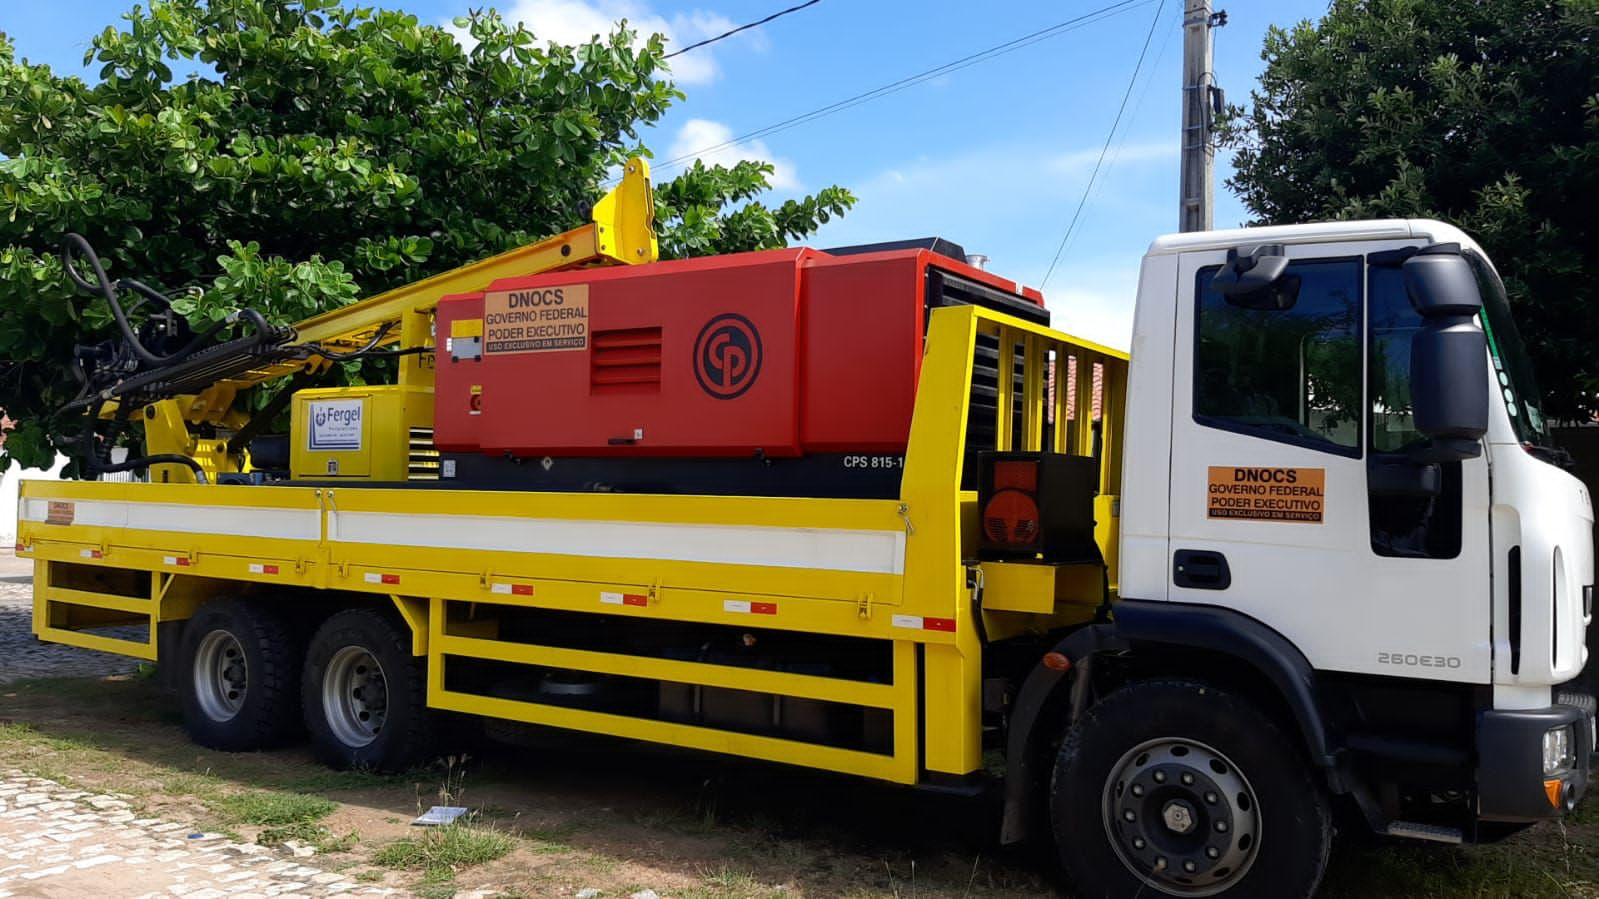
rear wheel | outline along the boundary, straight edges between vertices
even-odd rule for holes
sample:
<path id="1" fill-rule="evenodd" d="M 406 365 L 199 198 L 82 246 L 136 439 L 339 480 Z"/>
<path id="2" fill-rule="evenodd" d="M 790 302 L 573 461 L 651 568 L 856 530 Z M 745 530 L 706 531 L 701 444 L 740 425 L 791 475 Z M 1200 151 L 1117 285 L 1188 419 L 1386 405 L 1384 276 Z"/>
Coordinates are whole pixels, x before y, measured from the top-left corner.
<path id="1" fill-rule="evenodd" d="M 204 746 L 227 751 L 249 751 L 281 743 L 299 733 L 298 699 L 299 645 L 286 619 L 265 604 L 225 598 L 206 603 L 187 623 L 180 649 L 182 674 L 178 677 L 183 719 L 191 739 Z"/>
<path id="2" fill-rule="evenodd" d="M 337 613 L 325 621 L 312 638 L 306 656 L 302 690 L 304 717 L 316 751 L 325 763 L 341 768 L 359 767 L 383 771 L 401 771 L 427 760 L 431 747 L 431 716 L 425 702 L 425 658 L 411 656 L 411 637 L 401 622 L 377 610 L 357 609 Z"/>
<path id="3" fill-rule="evenodd" d="M 1052 827 L 1062 862 L 1078 891 L 1085 896 L 1162 895 L 1189 897 L 1310 897 L 1321 878 L 1332 838 L 1328 800 L 1297 748 L 1273 722 L 1248 701 L 1204 684 L 1182 681 L 1153 681 L 1124 686 L 1090 709 L 1066 735 L 1057 758 L 1051 790 Z"/>

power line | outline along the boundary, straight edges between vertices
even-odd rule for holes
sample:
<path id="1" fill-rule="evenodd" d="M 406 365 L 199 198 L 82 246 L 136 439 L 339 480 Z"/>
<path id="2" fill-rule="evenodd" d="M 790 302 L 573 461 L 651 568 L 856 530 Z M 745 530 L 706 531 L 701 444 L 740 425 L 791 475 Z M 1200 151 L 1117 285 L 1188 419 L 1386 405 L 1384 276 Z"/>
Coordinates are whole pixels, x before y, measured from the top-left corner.
<path id="1" fill-rule="evenodd" d="M 744 31 L 761 26 L 781 17 L 817 4 L 821 0 L 809 0 L 772 14 L 760 20 L 737 27 L 718 35 L 700 41 L 665 55 L 662 59 L 669 59 L 690 51 L 722 40 Z"/>
<path id="2" fill-rule="evenodd" d="M 1107 6 L 968 55 L 952 61 L 736 137 L 715 145 L 684 154 L 656 166 L 663 170 L 692 160 L 702 155 L 745 143 L 881 98 L 932 79 L 1009 53 L 1046 39 L 1075 30 L 1156 0 L 1121 0 Z"/>
<path id="3" fill-rule="evenodd" d="M 1162 43 L 1158 46 L 1156 56 L 1151 66 L 1152 70 L 1151 75 L 1145 78 L 1143 86 L 1139 91 L 1137 99 L 1134 101 L 1128 129 L 1124 129 L 1107 161 L 1107 171 L 1115 168 L 1122 150 L 1125 146 L 1132 126 L 1137 121 L 1151 86 L 1169 45 L 1171 36 L 1182 31 L 1181 22 L 1164 31 Z M 1096 201 L 1105 186 L 1103 181 L 1095 186 L 1090 202 Z"/>
<path id="4" fill-rule="evenodd" d="M 1074 231 L 1114 138 L 1135 85 L 1150 44 L 1166 2 L 1162 0 L 1157 5 L 1156 11 L 1113 122 L 1072 218 L 1040 285 L 1040 290 L 1045 286 L 1056 267 L 1068 242 Z"/>

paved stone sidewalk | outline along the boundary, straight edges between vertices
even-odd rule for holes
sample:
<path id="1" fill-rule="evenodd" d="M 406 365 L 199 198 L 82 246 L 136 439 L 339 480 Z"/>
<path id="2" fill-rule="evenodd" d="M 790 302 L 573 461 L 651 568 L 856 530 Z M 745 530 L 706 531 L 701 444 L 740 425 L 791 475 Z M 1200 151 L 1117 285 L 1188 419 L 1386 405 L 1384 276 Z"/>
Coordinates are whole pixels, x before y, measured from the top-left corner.
<path id="1" fill-rule="evenodd" d="M 177 823 L 137 818 L 126 801 L 116 797 L 71 790 L 55 782 L 10 771 L 0 773 L 0 899 L 67 899 L 71 897 L 180 897 L 184 899 L 253 899 L 338 896 L 389 896 L 397 891 L 359 883 L 342 875 L 313 867 L 267 847 L 228 841 L 214 834 L 192 835 L 190 829 Z"/>

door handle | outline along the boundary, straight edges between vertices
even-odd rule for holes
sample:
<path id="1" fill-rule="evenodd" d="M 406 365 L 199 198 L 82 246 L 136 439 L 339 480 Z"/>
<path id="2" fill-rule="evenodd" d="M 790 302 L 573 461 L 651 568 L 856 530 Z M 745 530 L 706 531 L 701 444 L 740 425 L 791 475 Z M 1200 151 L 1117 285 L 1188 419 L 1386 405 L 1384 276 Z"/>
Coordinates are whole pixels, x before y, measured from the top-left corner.
<path id="1" fill-rule="evenodd" d="M 1225 556 L 1220 552 L 1200 550 L 1178 550 L 1174 553 L 1173 582 L 1178 587 L 1198 589 L 1225 590 L 1231 585 L 1230 570 Z"/>

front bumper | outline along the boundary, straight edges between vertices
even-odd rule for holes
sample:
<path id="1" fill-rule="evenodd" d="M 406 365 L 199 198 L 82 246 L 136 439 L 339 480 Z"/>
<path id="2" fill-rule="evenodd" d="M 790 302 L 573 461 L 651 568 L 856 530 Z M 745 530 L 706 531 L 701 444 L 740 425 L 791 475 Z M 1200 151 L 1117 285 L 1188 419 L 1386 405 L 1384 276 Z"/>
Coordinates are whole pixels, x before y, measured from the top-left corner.
<path id="1" fill-rule="evenodd" d="M 1540 710 L 1489 710 L 1479 713 L 1477 724 L 1477 818 L 1487 821 L 1524 822 L 1560 817 L 1573 808 L 1585 793 L 1594 741 L 1593 721 L 1584 709 L 1571 705 L 1556 704 Z M 1573 764 L 1557 772 L 1546 776 L 1543 765 L 1543 736 L 1548 730 L 1568 725 L 1574 726 Z M 1549 781 L 1559 781 L 1552 802 Z"/>

